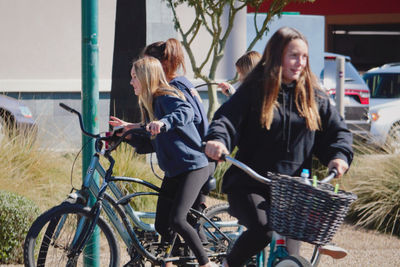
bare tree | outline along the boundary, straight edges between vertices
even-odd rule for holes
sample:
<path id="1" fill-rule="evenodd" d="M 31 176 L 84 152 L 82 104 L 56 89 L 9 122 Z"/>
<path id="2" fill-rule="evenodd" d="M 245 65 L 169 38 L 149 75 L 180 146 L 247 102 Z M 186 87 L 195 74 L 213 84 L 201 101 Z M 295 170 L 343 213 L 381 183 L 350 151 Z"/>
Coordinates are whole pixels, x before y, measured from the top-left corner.
<path id="1" fill-rule="evenodd" d="M 208 84 L 209 107 L 208 114 L 209 120 L 219 106 L 217 94 L 216 86 L 211 85 L 214 81 L 218 65 L 223 57 L 228 38 L 232 31 L 235 18 L 238 12 L 249 5 L 255 8 L 254 19 L 254 25 L 256 34 L 246 50 L 249 51 L 253 48 L 257 41 L 261 39 L 268 31 L 268 24 L 275 15 L 280 15 L 284 7 L 291 2 L 313 2 L 316 0 L 271 0 L 267 1 L 259 0 L 218 0 L 165 0 L 172 11 L 175 29 L 178 31 L 182 38 L 182 43 L 189 57 L 195 78 L 199 78 Z M 211 44 L 204 58 L 198 62 L 195 57 L 192 45 L 195 39 L 200 36 L 198 34 L 202 28 L 210 35 L 211 40 Z M 184 29 L 177 13 L 177 7 L 184 4 L 194 9 L 195 15 L 189 26 Z M 263 5 L 269 5 L 267 14 L 261 26 L 256 23 L 259 8 L 263 2 L 268 2 Z M 222 20 L 228 20 L 227 26 L 223 26 Z M 208 70 L 204 66 L 210 66 Z"/>

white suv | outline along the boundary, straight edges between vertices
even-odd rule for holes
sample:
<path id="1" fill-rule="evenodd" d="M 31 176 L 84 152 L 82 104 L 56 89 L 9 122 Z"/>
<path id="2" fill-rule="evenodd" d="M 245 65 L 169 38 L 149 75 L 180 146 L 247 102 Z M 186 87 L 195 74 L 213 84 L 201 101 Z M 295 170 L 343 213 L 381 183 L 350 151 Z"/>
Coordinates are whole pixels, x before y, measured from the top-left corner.
<path id="1" fill-rule="evenodd" d="M 385 146 L 393 152 L 400 153 L 400 63 L 390 63 L 367 71 L 363 76 L 363 78 L 366 82 L 371 90 L 371 105 L 370 109 L 371 123 L 371 131 L 370 131 L 373 142 L 380 146 Z"/>
<path id="2" fill-rule="evenodd" d="M 345 88 L 345 120 L 350 130 L 354 133 L 356 137 L 360 137 L 364 138 L 368 136 L 370 128 L 370 121 L 368 116 L 370 96 L 369 88 L 351 62 L 350 57 L 332 53 L 324 53 L 324 68 L 320 76 L 323 86 L 332 97 L 334 100 L 336 92 L 336 79 L 337 75 L 336 59 L 339 55 L 345 57 L 345 80 L 344 84 Z"/>

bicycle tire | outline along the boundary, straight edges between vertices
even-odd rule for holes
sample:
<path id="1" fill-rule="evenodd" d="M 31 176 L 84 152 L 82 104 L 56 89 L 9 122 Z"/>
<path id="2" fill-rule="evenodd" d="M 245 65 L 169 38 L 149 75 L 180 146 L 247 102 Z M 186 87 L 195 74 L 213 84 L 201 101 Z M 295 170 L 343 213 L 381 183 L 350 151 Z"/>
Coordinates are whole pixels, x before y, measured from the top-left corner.
<path id="1" fill-rule="evenodd" d="M 297 255 L 292 255 L 294 256 L 289 256 L 284 258 L 280 260 L 275 264 L 272 265 L 275 267 L 311 267 L 312 265 L 306 259 L 301 256 Z"/>
<path id="2" fill-rule="evenodd" d="M 32 225 L 25 240 L 24 247 L 24 262 L 26 267 L 75 266 L 83 266 L 85 261 L 93 259 L 93 255 L 81 252 L 76 262 L 67 264 L 71 246 L 70 242 L 73 238 L 76 231 L 78 222 L 84 217 L 89 223 L 94 217 L 87 208 L 81 205 L 64 202 L 60 205 L 52 208 L 38 217 Z M 95 252 L 99 257 L 100 266 L 111 266 L 109 267 L 119 266 L 119 248 L 118 243 L 112 230 L 101 216 L 97 222 L 99 237 L 99 251 Z M 89 244 L 85 244 L 86 249 Z"/>
<path id="3" fill-rule="evenodd" d="M 234 242 L 243 231 L 244 227 L 238 224 L 237 219 L 229 214 L 229 204 L 224 203 L 223 204 L 219 204 L 210 207 L 205 210 L 204 211 L 205 216 L 217 225 L 220 230 L 227 236 L 231 239 L 229 240 L 225 239 L 221 234 L 219 234 L 215 228 L 211 227 L 209 223 L 202 217 L 199 221 L 200 229 L 203 229 L 206 234 L 208 243 L 205 247 L 210 251 L 224 256 L 217 257 L 217 262 L 222 262 L 222 259 L 229 251 Z"/>

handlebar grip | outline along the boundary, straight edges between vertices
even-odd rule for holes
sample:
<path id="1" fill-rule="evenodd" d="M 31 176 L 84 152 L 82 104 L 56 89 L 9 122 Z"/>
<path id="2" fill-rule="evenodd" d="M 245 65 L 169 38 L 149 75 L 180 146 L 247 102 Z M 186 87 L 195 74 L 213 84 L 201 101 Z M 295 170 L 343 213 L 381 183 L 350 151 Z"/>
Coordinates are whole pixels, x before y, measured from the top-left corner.
<path id="1" fill-rule="evenodd" d="M 223 153 L 222 154 L 220 158 L 222 161 L 226 161 L 226 156 L 229 156 L 227 154 Z"/>
<path id="2" fill-rule="evenodd" d="M 337 177 L 338 173 L 338 170 L 335 168 L 331 168 L 333 169 L 329 170 L 329 174 L 332 175 L 333 175 L 334 178 Z"/>
<path id="3" fill-rule="evenodd" d="M 72 113 L 77 113 L 77 111 L 75 110 L 63 103 L 59 103 L 59 106 L 68 111 Z"/>
<path id="4" fill-rule="evenodd" d="M 201 144 L 201 152 L 205 153 L 206 142 L 204 140 Z"/>
<path id="5" fill-rule="evenodd" d="M 333 169 L 329 170 L 329 175 L 320 182 L 324 183 L 327 183 L 337 176 L 338 174 L 338 170 L 335 168 L 331 168 Z"/>

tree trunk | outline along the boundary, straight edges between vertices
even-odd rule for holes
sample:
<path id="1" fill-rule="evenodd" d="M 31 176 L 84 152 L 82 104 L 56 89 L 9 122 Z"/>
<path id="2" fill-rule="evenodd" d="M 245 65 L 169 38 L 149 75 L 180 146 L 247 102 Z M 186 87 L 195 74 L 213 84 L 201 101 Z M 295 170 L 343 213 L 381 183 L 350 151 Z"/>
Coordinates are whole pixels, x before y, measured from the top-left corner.
<path id="1" fill-rule="evenodd" d="M 124 120 L 131 122 L 139 122 L 141 118 L 140 112 L 138 104 L 138 100 L 130 83 L 130 72 L 133 60 L 137 59 L 146 44 L 146 7 L 145 0 L 117 0 L 114 47 L 112 75 L 112 82 L 110 98 L 110 115 L 116 116 Z"/>
<path id="2" fill-rule="evenodd" d="M 209 102 L 209 106 L 207 114 L 208 119 L 210 122 L 215 112 L 219 107 L 219 103 L 217 93 L 217 86 L 215 85 L 208 85 L 208 92 Z"/>

